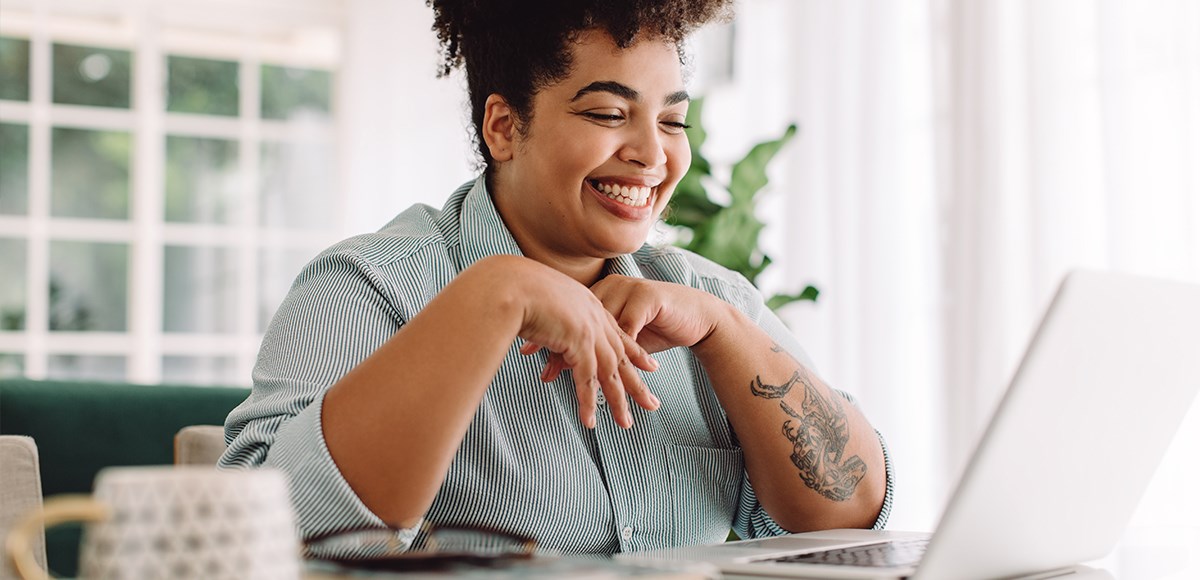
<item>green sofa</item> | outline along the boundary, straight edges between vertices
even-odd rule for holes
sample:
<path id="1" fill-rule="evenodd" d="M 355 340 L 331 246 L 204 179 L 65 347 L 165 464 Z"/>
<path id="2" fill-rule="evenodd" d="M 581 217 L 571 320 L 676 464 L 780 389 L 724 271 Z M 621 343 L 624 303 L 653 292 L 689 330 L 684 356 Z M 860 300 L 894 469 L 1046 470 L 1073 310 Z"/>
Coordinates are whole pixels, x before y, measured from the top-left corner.
<path id="1" fill-rule="evenodd" d="M 248 397 L 248 388 L 159 385 L 6 379 L 0 381 L 0 434 L 28 435 L 35 440 L 39 453 L 43 496 L 91 492 L 94 478 L 100 469 L 110 466 L 171 464 L 173 460 L 173 438 L 180 429 L 189 425 L 221 425 L 229 411 Z M 76 576 L 80 527 L 66 526 L 46 531 L 46 549 L 49 566 L 59 576 Z"/>

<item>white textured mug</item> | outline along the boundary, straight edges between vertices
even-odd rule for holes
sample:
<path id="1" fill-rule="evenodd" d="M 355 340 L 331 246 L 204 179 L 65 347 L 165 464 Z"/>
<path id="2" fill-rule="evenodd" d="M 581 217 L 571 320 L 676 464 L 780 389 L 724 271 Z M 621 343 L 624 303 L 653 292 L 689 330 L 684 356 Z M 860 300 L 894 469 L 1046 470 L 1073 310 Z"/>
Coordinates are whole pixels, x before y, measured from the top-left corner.
<path id="1" fill-rule="evenodd" d="M 28 542 L 41 527 L 68 521 L 87 521 L 81 546 L 80 578 L 102 580 L 207 579 L 300 579 L 301 572 L 299 543 L 284 475 L 274 470 L 219 471 L 211 467 L 178 466 L 107 468 L 97 475 L 94 496 L 50 498 L 42 511 L 32 514 L 10 532 L 7 548 L 20 574 L 27 580 L 47 577 L 34 561 Z"/>

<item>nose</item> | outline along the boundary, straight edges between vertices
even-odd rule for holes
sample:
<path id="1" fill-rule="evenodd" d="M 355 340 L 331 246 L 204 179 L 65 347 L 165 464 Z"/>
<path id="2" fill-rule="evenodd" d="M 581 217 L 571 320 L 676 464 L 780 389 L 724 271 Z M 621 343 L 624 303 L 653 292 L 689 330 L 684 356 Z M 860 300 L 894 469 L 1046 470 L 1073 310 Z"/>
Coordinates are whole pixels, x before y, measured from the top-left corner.
<path id="1" fill-rule="evenodd" d="M 665 164 L 667 160 L 667 155 L 661 139 L 661 135 L 658 128 L 657 121 L 653 120 L 643 123 L 631 124 L 626 142 L 618 152 L 618 158 L 623 161 L 635 164 L 642 168 L 656 168 Z"/>

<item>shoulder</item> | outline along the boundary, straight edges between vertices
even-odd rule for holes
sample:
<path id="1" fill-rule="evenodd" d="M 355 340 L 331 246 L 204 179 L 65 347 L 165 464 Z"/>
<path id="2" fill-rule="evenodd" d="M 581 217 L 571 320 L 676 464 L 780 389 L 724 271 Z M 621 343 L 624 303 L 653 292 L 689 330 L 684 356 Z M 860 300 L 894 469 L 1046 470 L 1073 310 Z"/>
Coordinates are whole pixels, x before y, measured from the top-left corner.
<path id="1" fill-rule="evenodd" d="M 466 193 L 470 188 L 468 183 L 454 192 L 441 209 L 422 204 L 415 204 L 397 215 L 378 231 L 354 236 L 336 243 L 321 252 L 314 261 L 340 261 L 371 270 L 387 271 L 399 267 L 408 268 L 449 256 L 459 241 L 458 234 L 459 213 Z"/>
<path id="2" fill-rule="evenodd" d="M 646 278 L 682 284 L 706 291 L 746 311 L 762 301 L 761 296 L 755 287 L 741 274 L 724 267 L 709 259 L 684 249 L 668 245 L 656 245 L 646 244 L 632 255 L 641 272 Z"/>

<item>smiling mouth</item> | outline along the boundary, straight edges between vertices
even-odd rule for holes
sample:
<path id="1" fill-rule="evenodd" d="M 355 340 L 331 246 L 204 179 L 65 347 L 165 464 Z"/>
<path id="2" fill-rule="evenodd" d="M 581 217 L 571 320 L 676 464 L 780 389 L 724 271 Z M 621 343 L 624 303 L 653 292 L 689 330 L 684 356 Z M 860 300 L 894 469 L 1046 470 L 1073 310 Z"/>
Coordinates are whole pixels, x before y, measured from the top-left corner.
<path id="1" fill-rule="evenodd" d="M 657 187 L 633 186 L 624 186 L 617 184 L 609 184 L 596 180 L 588 180 L 589 184 L 596 190 L 613 200 L 633 208 L 640 208 L 648 205 Z"/>

